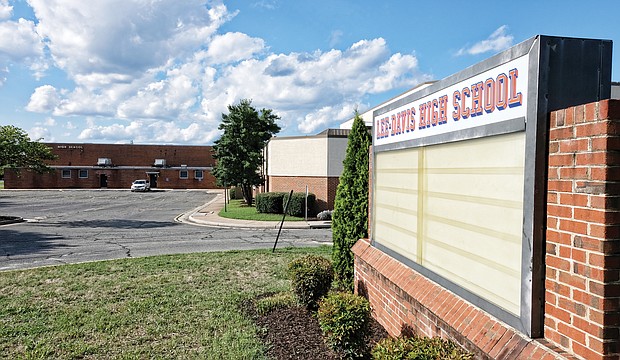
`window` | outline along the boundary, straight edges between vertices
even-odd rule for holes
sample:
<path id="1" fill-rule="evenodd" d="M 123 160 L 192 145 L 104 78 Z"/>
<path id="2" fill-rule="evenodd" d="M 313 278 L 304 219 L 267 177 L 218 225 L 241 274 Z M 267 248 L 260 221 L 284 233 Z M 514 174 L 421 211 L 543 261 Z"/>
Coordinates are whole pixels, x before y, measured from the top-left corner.
<path id="1" fill-rule="evenodd" d="M 79 178 L 83 179 L 88 178 L 88 170 L 79 170 Z"/>
<path id="2" fill-rule="evenodd" d="M 203 170 L 195 170 L 195 179 L 203 179 Z"/>
<path id="3" fill-rule="evenodd" d="M 188 170 L 180 170 L 179 175 L 180 173 L 180 178 L 183 179 L 188 179 Z"/>
<path id="4" fill-rule="evenodd" d="M 69 169 L 63 169 L 62 172 L 62 178 L 71 178 L 71 170 Z"/>

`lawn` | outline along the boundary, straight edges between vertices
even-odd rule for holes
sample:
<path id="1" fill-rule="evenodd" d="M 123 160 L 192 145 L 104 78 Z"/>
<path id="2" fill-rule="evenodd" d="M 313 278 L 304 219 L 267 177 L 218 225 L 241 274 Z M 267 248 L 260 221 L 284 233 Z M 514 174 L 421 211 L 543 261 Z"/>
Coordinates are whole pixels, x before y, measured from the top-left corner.
<path id="1" fill-rule="evenodd" d="M 218 215 L 221 217 L 235 219 L 265 221 L 281 221 L 284 215 L 280 214 L 276 214 L 258 213 L 255 206 L 248 206 L 241 200 L 231 200 L 225 212 L 223 208 Z M 287 221 L 304 221 L 304 217 L 295 217 L 287 215 L 285 219 Z"/>
<path id="2" fill-rule="evenodd" d="M 297 249 L 281 249 L 273 254 L 269 250 L 163 256 L 88 263 L 0 273 L 0 357 L 13 358 L 111 358 L 190 358 L 213 359 L 265 359 L 265 349 L 258 335 L 260 330 L 239 309 L 240 302 L 262 293 L 289 290 L 289 282 L 286 277 L 286 265 L 294 258 L 311 253 L 329 257 L 331 247 Z"/>

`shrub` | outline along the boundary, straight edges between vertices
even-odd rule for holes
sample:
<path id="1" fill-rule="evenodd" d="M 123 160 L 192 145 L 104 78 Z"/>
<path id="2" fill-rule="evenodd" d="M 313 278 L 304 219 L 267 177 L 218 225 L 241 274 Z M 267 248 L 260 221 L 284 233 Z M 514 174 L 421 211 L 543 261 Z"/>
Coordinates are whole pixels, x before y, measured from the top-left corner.
<path id="1" fill-rule="evenodd" d="M 295 303 L 295 296 L 290 292 L 281 292 L 276 294 L 256 300 L 256 310 L 259 315 L 264 315 L 274 310 L 293 306 Z"/>
<path id="2" fill-rule="evenodd" d="M 371 312 L 369 301 L 360 296 L 351 293 L 340 292 L 330 294 L 320 302 L 318 312 L 318 319 L 320 327 L 330 347 L 335 350 L 344 352 L 348 358 L 355 358 L 364 356 L 367 352 L 366 342 L 366 338 L 370 330 L 370 325 Z"/>
<path id="3" fill-rule="evenodd" d="M 304 210 L 305 202 L 305 193 L 293 193 L 289 203 L 287 211 L 287 215 L 299 217 L 304 217 L 305 213 L 305 208 Z M 314 194 L 310 193 L 308 195 L 308 215 L 311 216 L 315 205 L 316 197 Z M 286 194 L 283 199 L 282 206 L 285 206 L 289 196 Z"/>
<path id="4" fill-rule="evenodd" d="M 315 255 L 309 255 L 294 260 L 289 263 L 289 272 L 291 279 L 291 284 L 292 290 L 300 303 L 310 309 L 316 309 L 319 299 L 328 293 L 333 280 L 333 269 L 330 261 L 323 257 Z"/>
<path id="5" fill-rule="evenodd" d="M 349 134 L 346 154 L 343 164 L 344 168 L 339 180 L 339 184 L 337 188 L 332 223 L 332 231 L 333 244 L 332 257 L 338 286 L 349 290 L 353 289 L 354 258 L 350 248 L 361 238 L 366 238 L 368 234 L 368 197 L 369 147 L 371 143 L 371 137 L 360 115 L 356 112 L 352 128 Z"/>
<path id="6" fill-rule="evenodd" d="M 234 187 L 229 188 L 228 192 L 229 194 L 229 200 L 243 199 L 241 188 L 236 186 Z"/>
<path id="7" fill-rule="evenodd" d="M 257 194 L 256 199 L 256 208 L 257 212 L 262 213 L 268 213 L 283 214 L 283 199 L 287 197 L 286 193 L 280 192 L 268 192 L 266 193 L 261 193 Z"/>
<path id="8" fill-rule="evenodd" d="M 452 342 L 437 337 L 433 338 L 421 337 L 402 337 L 400 338 L 390 338 L 384 339 L 375 345 L 372 351 L 372 358 L 376 360 L 397 360 L 401 359 L 420 360 L 433 360 L 437 359 L 456 360 L 468 360 L 473 358 L 473 354 L 467 352 Z"/>
<path id="9" fill-rule="evenodd" d="M 324 210 L 317 214 L 317 218 L 320 220 L 324 221 L 328 221 L 332 219 L 332 210 Z"/>

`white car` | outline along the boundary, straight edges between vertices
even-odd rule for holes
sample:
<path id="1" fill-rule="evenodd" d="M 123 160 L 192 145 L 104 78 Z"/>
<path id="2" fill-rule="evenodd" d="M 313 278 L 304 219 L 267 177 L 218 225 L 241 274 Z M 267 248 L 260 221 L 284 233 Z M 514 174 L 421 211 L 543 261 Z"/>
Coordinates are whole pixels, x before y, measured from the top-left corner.
<path id="1" fill-rule="evenodd" d="M 151 190 L 150 189 L 150 184 L 147 180 L 141 179 L 140 180 L 136 180 L 132 183 L 131 188 L 131 190 L 132 192 L 137 191 L 142 191 L 142 192 Z"/>

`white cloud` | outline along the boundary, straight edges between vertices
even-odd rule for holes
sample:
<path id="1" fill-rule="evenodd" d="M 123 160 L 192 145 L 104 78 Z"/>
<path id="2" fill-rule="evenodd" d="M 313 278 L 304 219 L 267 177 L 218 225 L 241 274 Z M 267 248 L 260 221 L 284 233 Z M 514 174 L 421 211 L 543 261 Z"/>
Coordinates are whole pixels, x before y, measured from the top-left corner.
<path id="1" fill-rule="evenodd" d="M 347 114 L 342 114 L 341 109 L 352 109 L 354 104 L 359 104 L 367 93 L 377 93 L 398 87 L 410 87 L 428 78 L 418 73 L 416 56 L 397 54 L 391 56 L 384 39 L 360 40 L 345 51 L 333 50 L 326 52 L 279 54 L 272 54 L 262 60 L 256 59 L 247 60 L 227 68 L 213 83 L 204 89 L 202 108 L 206 111 L 211 111 L 219 104 L 228 104 L 242 98 L 252 98 L 257 105 L 272 108 L 281 115 L 285 126 L 292 125 L 306 133 L 316 130 L 318 124 L 326 126 L 348 118 L 353 114 L 352 110 Z"/>
<path id="2" fill-rule="evenodd" d="M 264 41 L 258 38 L 254 38 L 242 33 L 234 32 L 236 33 L 227 33 L 223 35 L 214 37 L 209 46 L 209 48 L 206 54 L 211 60 L 213 64 L 231 63 L 250 58 L 253 55 L 263 50 L 265 46 Z"/>
<path id="3" fill-rule="evenodd" d="M 392 53 L 383 38 L 360 40 L 344 50 L 317 51 L 309 53 L 270 53 L 263 39 L 236 32 L 218 34 L 219 27 L 233 16 L 220 1 L 189 0 L 180 2 L 175 0 L 143 1 L 114 0 L 90 2 L 79 0 L 29 0 L 38 21 L 35 30 L 45 40 L 48 63 L 38 62 L 42 73 L 48 64 L 64 71 L 75 86 L 66 90 L 45 84 L 34 90 L 26 109 L 56 116 L 88 117 L 85 125 L 76 120 L 68 122 L 64 129 L 80 131 L 79 140 L 114 141 L 202 143 L 211 141 L 218 135 L 217 126 L 227 106 L 244 98 L 252 99 L 255 106 L 269 108 L 282 117 L 281 124 L 288 131 L 310 133 L 350 118 L 355 107 L 364 102 L 365 96 L 400 88 L 409 88 L 429 77 L 419 72 L 417 58 L 412 54 Z M 342 35 L 334 33 L 334 40 Z"/>
<path id="4" fill-rule="evenodd" d="M 3 20 L 8 19 L 12 16 L 13 8 L 13 7 L 9 5 L 8 0 L 0 0 L 0 20 Z"/>
<path id="5" fill-rule="evenodd" d="M 6 82 L 9 71 L 8 67 L 3 67 L 5 68 L 0 68 L 0 87 Z"/>
<path id="6" fill-rule="evenodd" d="M 49 85 L 44 85 L 35 89 L 34 93 L 31 95 L 30 100 L 27 106 L 26 105 L 26 110 L 33 112 L 41 112 L 39 113 L 51 112 L 59 104 L 60 100 L 57 90 L 53 86 Z"/>
<path id="7" fill-rule="evenodd" d="M 210 143 L 219 135 L 219 131 L 209 128 L 197 123 L 191 123 L 184 127 L 174 122 L 159 121 L 151 123 L 143 121 L 133 121 L 126 125 L 116 123 L 108 126 L 96 125 L 92 122 L 88 123 L 88 128 L 82 131 L 78 137 L 81 140 L 131 141 L 138 143 Z"/>
<path id="8" fill-rule="evenodd" d="M 0 56 L 7 58 L 12 61 L 23 61 L 27 59 L 31 62 L 43 55 L 43 42 L 36 32 L 34 22 L 21 18 L 17 21 L 8 21 L 0 22 Z"/>
<path id="9" fill-rule="evenodd" d="M 44 124 L 44 125 L 49 126 L 55 126 L 57 123 L 55 119 L 50 117 L 49 117 L 45 119 Z"/>
<path id="10" fill-rule="evenodd" d="M 134 74 L 163 65 L 173 58 L 182 56 L 207 42 L 215 33 L 218 27 L 231 16 L 223 4 L 217 3 L 209 8 L 200 0 L 176 1 L 178 0 L 141 1 L 111 0 L 107 1 L 59 0 L 28 0 L 38 20 L 37 31 L 46 41 L 56 65 L 73 76 L 94 73 Z"/>
<path id="11" fill-rule="evenodd" d="M 38 140 L 40 139 L 45 141 L 46 142 L 53 142 L 55 141 L 49 129 L 44 127 L 32 127 L 28 132 L 29 137 L 33 140 Z"/>
<path id="12" fill-rule="evenodd" d="M 77 128 L 76 125 L 72 124 L 74 123 L 70 121 L 67 121 L 64 126 L 65 129 L 69 130 L 73 130 Z"/>
<path id="13" fill-rule="evenodd" d="M 344 35 L 343 31 L 339 30 L 335 30 L 331 32 L 329 39 L 329 46 L 333 48 L 334 47 L 339 44 L 341 40 L 343 35 Z"/>
<path id="14" fill-rule="evenodd" d="M 277 1 L 278 0 L 263 0 L 255 2 L 254 2 L 251 7 L 259 8 L 263 8 L 268 10 L 272 10 L 277 8 L 279 5 Z"/>
<path id="15" fill-rule="evenodd" d="M 341 104 L 340 107 L 325 107 L 318 110 L 305 116 L 298 126 L 301 131 L 305 133 L 315 132 L 316 130 L 326 126 L 336 118 L 342 119 L 351 117 L 355 110 L 356 106 L 355 104 Z"/>
<path id="16" fill-rule="evenodd" d="M 488 38 L 477 43 L 472 46 L 463 47 L 455 54 L 459 56 L 467 54 L 472 55 L 476 55 L 488 52 L 498 52 L 507 49 L 513 45 L 514 37 L 507 33 L 508 27 L 504 25 L 493 32 Z"/>

